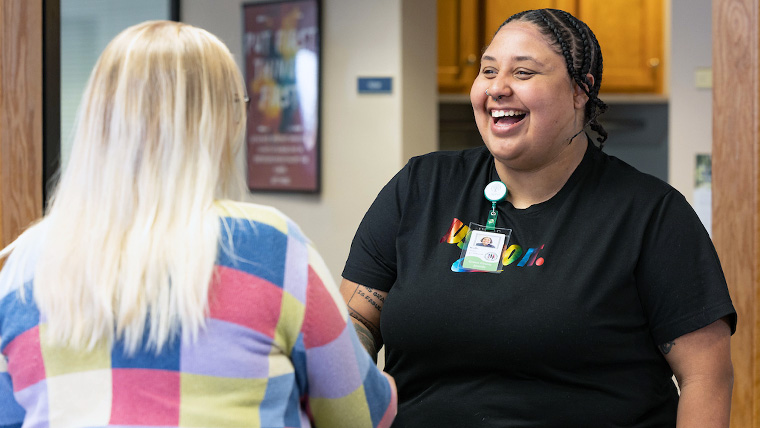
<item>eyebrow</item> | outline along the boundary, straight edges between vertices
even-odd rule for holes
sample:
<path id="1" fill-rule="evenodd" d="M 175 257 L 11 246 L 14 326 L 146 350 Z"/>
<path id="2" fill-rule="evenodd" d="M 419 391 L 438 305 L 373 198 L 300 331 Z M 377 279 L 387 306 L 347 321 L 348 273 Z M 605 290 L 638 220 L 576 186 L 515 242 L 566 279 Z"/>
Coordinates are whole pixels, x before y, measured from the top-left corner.
<path id="1" fill-rule="evenodd" d="M 544 65 L 544 64 L 533 57 L 525 55 L 525 56 L 521 55 L 520 56 L 516 56 L 512 58 L 513 61 L 518 62 L 533 62 L 539 65 Z M 496 58 L 493 57 L 488 55 L 484 55 L 483 57 L 482 55 L 481 61 L 492 61 L 497 62 Z"/>

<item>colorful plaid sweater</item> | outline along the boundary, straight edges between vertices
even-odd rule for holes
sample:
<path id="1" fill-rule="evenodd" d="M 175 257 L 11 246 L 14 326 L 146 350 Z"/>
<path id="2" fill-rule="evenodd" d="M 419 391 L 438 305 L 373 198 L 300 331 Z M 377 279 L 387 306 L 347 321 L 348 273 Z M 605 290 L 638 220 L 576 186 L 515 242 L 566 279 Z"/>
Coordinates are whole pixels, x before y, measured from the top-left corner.
<path id="1" fill-rule="evenodd" d="M 45 319 L 31 297 L 34 256 L 21 266 L 23 281 L 11 281 L 6 271 L 20 262 L 15 250 L 5 265 L 0 287 L 0 427 L 102 427 L 106 426 L 153 427 L 388 427 L 396 412 L 396 391 L 359 343 L 342 300 L 320 256 L 294 223 L 272 208 L 252 204 L 228 203 L 221 210 L 222 230 L 215 275 L 209 294 L 210 309 L 207 324 L 197 341 L 187 344 L 179 337 L 156 357 L 155 352 L 143 350 L 128 358 L 121 343 L 87 352 L 52 347 L 44 341 Z M 44 220 L 36 234 L 32 254 L 37 254 L 44 241 Z M 24 286 L 28 292 L 25 302 L 19 298 L 18 288 Z"/>

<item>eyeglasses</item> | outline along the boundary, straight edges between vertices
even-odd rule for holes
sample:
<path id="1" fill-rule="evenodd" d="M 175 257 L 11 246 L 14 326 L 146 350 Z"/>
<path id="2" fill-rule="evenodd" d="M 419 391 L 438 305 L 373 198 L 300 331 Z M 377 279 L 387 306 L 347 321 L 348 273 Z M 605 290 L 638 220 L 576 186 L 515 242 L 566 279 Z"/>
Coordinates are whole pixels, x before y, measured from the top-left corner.
<path id="1" fill-rule="evenodd" d="M 245 103 L 246 111 L 249 111 L 250 99 L 247 94 L 243 96 L 243 102 Z M 240 100 L 236 95 L 235 100 L 235 102 L 239 102 Z"/>

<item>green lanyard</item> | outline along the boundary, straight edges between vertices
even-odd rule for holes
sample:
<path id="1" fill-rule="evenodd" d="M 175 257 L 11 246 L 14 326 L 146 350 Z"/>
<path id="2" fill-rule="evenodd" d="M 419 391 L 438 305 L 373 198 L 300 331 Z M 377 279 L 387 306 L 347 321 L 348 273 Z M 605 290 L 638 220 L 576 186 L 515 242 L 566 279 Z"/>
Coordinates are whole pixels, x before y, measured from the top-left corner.
<path id="1" fill-rule="evenodd" d="M 508 191 L 506 185 L 500 181 L 493 181 L 486 186 L 484 190 L 485 198 L 491 202 L 492 206 L 486 224 L 486 231 L 495 231 L 497 217 L 496 204 L 507 196 Z"/>

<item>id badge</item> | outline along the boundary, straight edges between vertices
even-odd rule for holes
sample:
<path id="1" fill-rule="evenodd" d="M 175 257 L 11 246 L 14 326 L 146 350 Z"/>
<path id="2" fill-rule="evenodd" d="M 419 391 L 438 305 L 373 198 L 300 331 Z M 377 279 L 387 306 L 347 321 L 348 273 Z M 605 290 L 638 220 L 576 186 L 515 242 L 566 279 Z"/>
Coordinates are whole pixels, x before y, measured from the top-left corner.
<path id="1" fill-rule="evenodd" d="M 466 238 L 466 245 L 463 247 L 461 256 L 462 262 L 462 267 L 470 271 L 476 271 L 496 273 L 500 273 L 502 269 L 503 265 L 501 256 L 505 245 L 508 241 L 511 234 L 511 229 L 501 228 L 492 228 L 477 224 L 469 223 L 470 230 Z"/>

